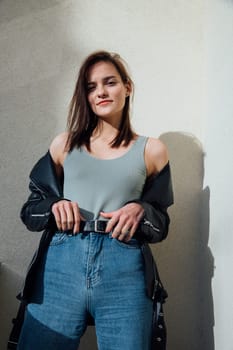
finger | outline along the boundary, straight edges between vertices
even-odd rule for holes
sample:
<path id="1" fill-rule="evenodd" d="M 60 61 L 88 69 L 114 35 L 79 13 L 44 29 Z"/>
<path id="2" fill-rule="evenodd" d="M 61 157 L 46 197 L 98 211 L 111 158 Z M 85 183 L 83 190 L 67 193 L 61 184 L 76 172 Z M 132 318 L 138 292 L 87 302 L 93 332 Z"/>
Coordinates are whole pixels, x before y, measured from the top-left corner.
<path id="1" fill-rule="evenodd" d="M 114 228 L 112 232 L 112 237 L 115 238 L 119 239 L 120 235 L 122 238 L 124 234 L 122 233 L 122 229 L 125 225 L 125 221 L 124 223 L 122 216 L 119 221 L 115 227 Z"/>
<path id="2" fill-rule="evenodd" d="M 120 219 L 118 224 L 115 228 L 116 232 L 120 232 L 121 233 L 117 236 L 119 240 L 130 240 L 133 235 L 135 232 L 139 222 L 137 218 L 134 218 L 134 220 L 127 215 L 129 214 L 123 214 Z"/>
<path id="3" fill-rule="evenodd" d="M 100 216 L 104 217 L 102 218 L 110 219 L 111 220 L 114 215 L 115 212 L 107 212 L 109 213 L 104 212 L 100 212 Z"/>
<path id="4" fill-rule="evenodd" d="M 107 213 L 102 211 L 100 212 L 100 216 L 101 216 L 107 219 L 111 219 L 112 218 L 112 214 L 111 212 Z M 111 225 L 110 220 L 109 220 L 105 230 L 105 232 L 110 232 L 111 230 Z"/>
<path id="5" fill-rule="evenodd" d="M 66 231 L 67 229 L 67 217 L 66 212 L 63 206 L 60 206 L 59 209 L 61 220 L 61 227 L 63 231 Z"/>
<path id="6" fill-rule="evenodd" d="M 119 235 L 117 239 L 121 241 L 127 241 L 131 239 L 130 234 L 130 230 L 126 230 L 122 231 L 120 235 Z"/>
<path id="7" fill-rule="evenodd" d="M 139 223 L 142 219 L 144 215 L 144 210 L 140 211 L 140 212 L 137 216 L 137 226 Z"/>
<path id="8" fill-rule="evenodd" d="M 52 208 L 52 212 L 54 216 L 55 220 L 58 230 L 61 230 L 62 228 L 61 223 L 61 219 L 60 212 L 56 204 L 54 204 Z"/>
<path id="9" fill-rule="evenodd" d="M 131 228 L 128 233 L 128 234 L 125 238 L 124 240 L 127 242 L 133 237 L 137 229 L 138 225 L 137 221 Z"/>
<path id="10" fill-rule="evenodd" d="M 118 217 L 114 217 L 112 218 L 108 221 L 107 226 L 105 232 L 113 232 L 115 229 L 115 227 L 118 221 Z"/>
<path id="11" fill-rule="evenodd" d="M 129 224 L 125 224 L 121 230 L 121 234 L 119 236 L 120 239 L 125 239 L 129 236 L 130 232 L 130 228 Z"/>
<path id="12" fill-rule="evenodd" d="M 73 212 L 74 220 L 73 233 L 76 234 L 80 231 L 80 221 L 85 219 L 80 215 L 80 211 L 77 203 L 73 203 Z"/>
<path id="13" fill-rule="evenodd" d="M 68 202 L 64 204 L 64 211 L 65 209 L 67 223 L 66 224 L 66 229 L 69 230 L 73 229 L 74 221 L 73 207 L 71 202 Z"/>
<path id="14" fill-rule="evenodd" d="M 119 220 L 119 221 L 116 227 L 117 231 L 121 232 L 126 231 L 128 231 L 130 227 L 131 227 L 133 223 L 133 219 L 132 218 L 128 213 L 129 212 L 124 211 L 120 211 Z"/>

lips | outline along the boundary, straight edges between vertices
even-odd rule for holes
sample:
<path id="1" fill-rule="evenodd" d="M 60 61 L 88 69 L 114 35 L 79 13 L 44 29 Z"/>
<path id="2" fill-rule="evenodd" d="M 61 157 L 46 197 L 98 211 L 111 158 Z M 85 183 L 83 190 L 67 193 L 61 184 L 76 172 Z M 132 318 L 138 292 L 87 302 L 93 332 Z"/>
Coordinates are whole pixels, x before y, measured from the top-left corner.
<path id="1" fill-rule="evenodd" d="M 112 100 L 103 100 L 97 103 L 98 107 L 100 105 L 105 105 L 112 102 Z"/>

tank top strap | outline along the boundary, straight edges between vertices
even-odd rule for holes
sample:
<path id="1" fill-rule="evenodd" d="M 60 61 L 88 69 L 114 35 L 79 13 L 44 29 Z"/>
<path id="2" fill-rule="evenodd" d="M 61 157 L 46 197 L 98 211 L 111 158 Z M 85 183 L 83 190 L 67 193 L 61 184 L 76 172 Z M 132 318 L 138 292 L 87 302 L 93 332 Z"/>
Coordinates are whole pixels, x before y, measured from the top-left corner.
<path id="1" fill-rule="evenodd" d="M 135 142 L 135 147 L 133 147 L 137 150 L 139 150 L 139 149 L 144 151 L 145 149 L 145 148 L 148 138 L 147 136 L 139 135 L 136 141 Z"/>
<path id="2" fill-rule="evenodd" d="M 135 142 L 134 143 L 131 147 L 131 148 L 126 154 L 124 161 L 129 161 L 128 157 L 135 160 L 140 161 L 144 164 L 145 159 L 144 154 L 145 156 L 145 148 L 148 138 L 148 137 L 140 135 L 139 135 Z"/>

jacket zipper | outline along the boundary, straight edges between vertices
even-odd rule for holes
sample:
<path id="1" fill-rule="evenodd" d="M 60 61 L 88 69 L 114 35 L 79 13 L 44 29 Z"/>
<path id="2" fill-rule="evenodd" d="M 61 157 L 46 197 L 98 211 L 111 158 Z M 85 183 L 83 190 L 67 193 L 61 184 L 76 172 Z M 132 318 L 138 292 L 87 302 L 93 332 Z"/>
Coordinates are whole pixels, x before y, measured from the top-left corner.
<path id="1" fill-rule="evenodd" d="M 31 214 L 31 217 L 45 217 L 50 215 L 50 212 L 47 212 L 43 214 Z"/>
<path id="2" fill-rule="evenodd" d="M 154 230 L 158 232 L 160 232 L 160 229 L 156 227 L 148 220 L 144 219 L 143 224 L 150 227 Z"/>

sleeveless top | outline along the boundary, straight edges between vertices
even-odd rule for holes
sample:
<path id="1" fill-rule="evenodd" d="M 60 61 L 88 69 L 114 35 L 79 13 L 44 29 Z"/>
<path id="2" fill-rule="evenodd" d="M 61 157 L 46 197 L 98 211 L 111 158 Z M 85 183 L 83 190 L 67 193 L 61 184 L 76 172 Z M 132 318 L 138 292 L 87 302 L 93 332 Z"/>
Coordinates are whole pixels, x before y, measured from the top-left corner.
<path id="1" fill-rule="evenodd" d="M 83 147 L 73 149 L 66 157 L 64 163 L 64 197 L 78 203 L 81 214 L 87 220 L 100 219 L 100 211 L 110 212 L 118 209 L 131 200 L 140 198 L 146 178 L 146 169 L 144 157 L 144 153 L 147 137 L 143 136 L 139 136 L 131 146 L 126 153 L 119 157 L 111 159 L 100 159 L 93 156 Z"/>

